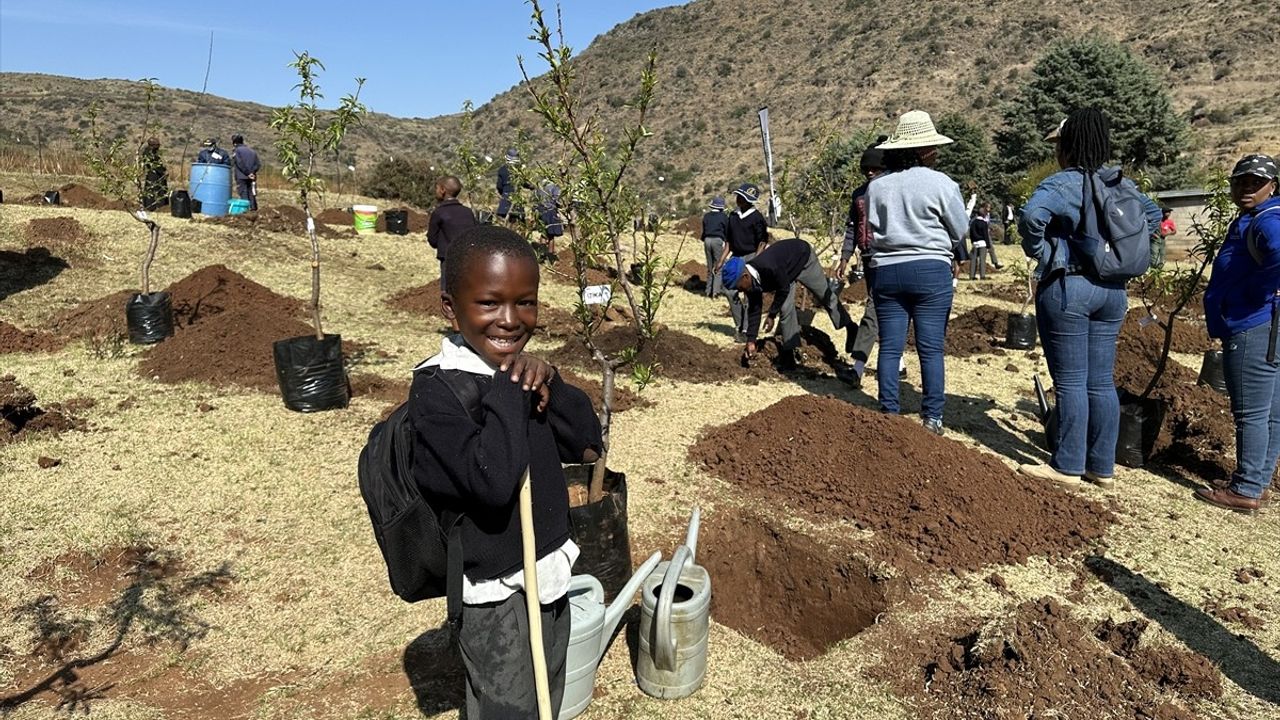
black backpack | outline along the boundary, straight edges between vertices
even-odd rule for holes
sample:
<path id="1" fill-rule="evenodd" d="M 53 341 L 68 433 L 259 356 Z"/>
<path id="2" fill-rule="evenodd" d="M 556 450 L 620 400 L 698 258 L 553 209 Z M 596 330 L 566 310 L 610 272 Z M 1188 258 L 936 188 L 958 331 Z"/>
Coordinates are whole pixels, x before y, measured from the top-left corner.
<path id="1" fill-rule="evenodd" d="M 376 539 L 385 561 L 392 589 L 403 601 L 412 602 L 446 596 L 450 621 L 456 621 L 461 612 L 462 582 L 461 516 L 453 513 L 440 513 L 421 492 L 414 477 L 413 464 L 414 431 L 407 401 L 395 409 L 387 419 L 375 424 L 359 457 L 358 474 L 360 490 L 368 511 Z M 447 387 L 478 422 L 480 413 L 480 391 L 473 379 L 464 371 L 435 370 Z"/>
<path id="2" fill-rule="evenodd" d="M 1084 173 L 1082 207 L 1078 237 L 1071 239 L 1072 258 L 1082 272 L 1098 280 L 1109 282 L 1121 282 L 1144 275 L 1150 267 L 1150 253 L 1151 233 L 1147 224 L 1144 197 L 1134 184 L 1123 182 L 1123 175 L 1117 172 L 1114 179 L 1104 179 L 1097 171 Z"/>

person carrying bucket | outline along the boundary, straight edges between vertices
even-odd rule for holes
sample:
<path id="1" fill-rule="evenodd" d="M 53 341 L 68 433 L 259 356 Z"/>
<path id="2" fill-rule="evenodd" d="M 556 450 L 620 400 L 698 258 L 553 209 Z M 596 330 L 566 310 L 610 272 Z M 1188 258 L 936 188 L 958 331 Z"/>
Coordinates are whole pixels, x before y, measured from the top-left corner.
<path id="1" fill-rule="evenodd" d="M 232 136 L 233 149 L 231 155 L 238 195 L 241 199 L 248 200 L 250 204 L 250 209 L 256 211 L 258 207 L 257 201 L 256 174 L 261 168 L 258 155 L 252 148 L 244 144 L 244 136 L 237 133 Z"/>
<path id="2" fill-rule="evenodd" d="M 537 717 L 537 659 L 529 644 L 541 625 L 551 718 L 560 713 L 571 623 L 567 593 L 578 548 L 570 538 L 567 486 L 561 463 L 595 462 L 602 447 L 600 423 L 586 394 L 561 379 L 551 365 L 524 352 L 537 326 L 539 267 L 532 248 L 522 236 L 503 226 L 481 225 L 468 230 L 450 244 L 445 264 L 448 292 L 442 295 L 443 311 L 457 333 L 443 340 L 440 352 L 415 368 L 408 411 L 413 429 L 413 476 L 432 506 L 442 508 L 446 526 L 457 518 L 461 534 L 463 582 L 461 615 L 457 638 L 466 672 L 466 716 L 472 720 Z M 524 558 L 534 558 L 532 572 L 524 574 L 523 535 L 530 533 L 536 544 Z M 522 522 L 520 492 L 527 476 L 529 486 L 528 523 Z M 453 390 L 461 382 L 474 393 Z M 536 602 L 524 590 L 536 587 Z"/>

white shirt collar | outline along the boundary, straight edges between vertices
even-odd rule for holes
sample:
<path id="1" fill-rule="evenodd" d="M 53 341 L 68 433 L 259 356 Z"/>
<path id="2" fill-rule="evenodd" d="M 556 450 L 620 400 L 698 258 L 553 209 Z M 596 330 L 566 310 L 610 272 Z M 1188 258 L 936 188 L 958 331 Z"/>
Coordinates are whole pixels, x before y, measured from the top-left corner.
<path id="1" fill-rule="evenodd" d="M 496 373 L 496 369 L 489 364 L 468 345 L 460 334 L 455 334 L 447 337 L 442 340 L 440 352 L 426 360 L 415 368 L 414 371 L 429 367 L 437 367 L 443 370 L 459 370 L 483 376 L 491 377 Z"/>
<path id="2" fill-rule="evenodd" d="M 760 277 L 758 271 L 749 263 L 745 265 L 745 269 L 751 276 L 756 283 L 760 283 Z"/>
<path id="3" fill-rule="evenodd" d="M 752 213 L 756 212 L 756 209 L 754 207 L 750 207 L 745 210 L 738 210 L 737 213 L 740 218 L 744 218 L 748 216 Z"/>

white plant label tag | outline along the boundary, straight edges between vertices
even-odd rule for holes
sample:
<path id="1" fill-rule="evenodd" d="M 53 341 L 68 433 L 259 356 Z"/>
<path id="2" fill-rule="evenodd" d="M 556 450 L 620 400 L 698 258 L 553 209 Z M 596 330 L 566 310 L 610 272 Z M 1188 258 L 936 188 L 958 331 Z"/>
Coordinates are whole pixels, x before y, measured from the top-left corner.
<path id="1" fill-rule="evenodd" d="M 582 298 L 584 305 L 600 305 L 607 304 L 611 299 L 611 287 L 608 285 L 595 285 L 584 288 L 582 292 Z"/>
<path id="2" fill-rule="evenodd" d="M 149 216 L 145 211 L 140 210 L 136 212 L 136 216 L 139 220 L 144 221 L 148 220 Z"/>
<path id="3" fill-rule="evenodd" d="M 308 233 L 315 233 L 315 223 L 312 217 L 308 216 L 306 219 L 306 228 Z"/>

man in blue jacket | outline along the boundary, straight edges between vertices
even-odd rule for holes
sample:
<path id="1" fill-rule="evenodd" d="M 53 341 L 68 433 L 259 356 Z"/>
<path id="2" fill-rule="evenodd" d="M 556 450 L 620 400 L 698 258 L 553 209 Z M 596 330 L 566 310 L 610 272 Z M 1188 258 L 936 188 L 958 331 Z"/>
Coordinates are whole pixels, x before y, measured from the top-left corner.
<path id="1" fill-rule="evenodd" d="M 234 134 L 232 138 L 233 148 L 231 156 L 238 196 L 250 202 L 250 209 L 257 211 L 256 173 L 260 171 L 261 165 L 257 153 L 250 147 L 244 144 L 244 137 L 240 134 Z"/>

